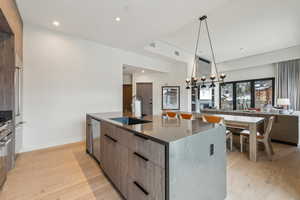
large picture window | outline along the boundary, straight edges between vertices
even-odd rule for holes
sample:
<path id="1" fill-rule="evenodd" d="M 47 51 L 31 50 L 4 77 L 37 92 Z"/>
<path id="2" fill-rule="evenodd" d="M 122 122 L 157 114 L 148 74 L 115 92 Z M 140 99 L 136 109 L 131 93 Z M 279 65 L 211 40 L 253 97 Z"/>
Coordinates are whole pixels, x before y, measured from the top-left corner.
<path id="1" fill-rule="evenodd" d="M 274 92 L 275 78 L 267 78 L 265 79 L 260 79 L 250 80 L 231 82 L 224 83 L 220 85 L 220 93 L 219 91 L 220 99 L 220 109 L 229 110 L 247 110 L 252 108 L 259 109 L 263 108 L 265 105 L 269 104 L 274 105 Z"/>

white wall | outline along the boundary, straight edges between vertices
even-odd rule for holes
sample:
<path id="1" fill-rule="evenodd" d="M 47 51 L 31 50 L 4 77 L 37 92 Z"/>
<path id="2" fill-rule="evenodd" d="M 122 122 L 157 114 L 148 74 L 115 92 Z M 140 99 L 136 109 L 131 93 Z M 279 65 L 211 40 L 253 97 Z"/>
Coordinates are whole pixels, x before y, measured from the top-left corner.
<path id="1" fill-rule="evenodd" d="M 257 79 L 264 78 L 275 77 L 275 65 L 273 64 L 269 64 L 265 65 L 259 66 L 245 68 L 234 70 L 224 72 L 227 74 L 226 81 L 235 81 L 244 80 Z"/>
<path id="2" fill-rule="evenodd" d="M 269 65 L 269 64 L 281 62 L 290 60 L 299 59 L 300 57 L 300 45 L 288 48 L 265 53 L 241 58 L 220 63 L 219 64 L 220 71 L 227 71 L 245 68 L 260 66 Z"/>
<path id="3" fill-rule="evenodd" d="M 85 128 L 85 113 L 118 111 L 122 111 L 122 66 L 125 64 L 136 66 L 142 66 L 145 68 L 169 72 L 172 68 L 173 64 L 160 60 L 117 49 L 115 49 L 93 42 L 51 31 L 25 23 L 24 36 L 24 119 L 27 123 L 24 126 L 24 141 L 22 151 L 26 151 L 73 142 L 80 141 L 84 138 Z"/>
<path id="4" fill-rule="evenodd" d="M 187 67 L 183 64 L 173 65 L 173 70 L 168 73 L 152 72 L 139 73 L 135 73 L 133 76 L 133 80 L 134 84 L 141 82 L 149 82 L 153 83 L 153 114 L 161 114 L 161 104 L 162 100 L 161 96 L 162 90 L 162 86 L 180 86 L 180 110 L 183 111 L 187 111 L 188 109 L 188 92 L 185 88 L 185 80 L 187 72 Z M 135 92 L 135 86 L 134 88 L 134 94 Z"/>

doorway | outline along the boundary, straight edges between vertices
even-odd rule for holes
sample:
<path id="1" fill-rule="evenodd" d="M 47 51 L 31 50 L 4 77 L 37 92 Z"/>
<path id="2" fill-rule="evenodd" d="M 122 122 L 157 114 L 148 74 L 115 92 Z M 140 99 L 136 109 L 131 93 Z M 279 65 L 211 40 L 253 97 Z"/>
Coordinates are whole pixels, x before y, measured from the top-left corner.
<path id="1" fill-rule="evenodd" d="M 132 111 L 132 84 L 123 84 L 123 111 L 124 115 L 131 115 Z"/>
<path id="2" fill-rule="evenodd" d="M 153 87 L 152 83 L 136 83 L 136 95 L 142 102 L 142 114 L 143 116 L 152 115 L 153 113 Z"/>

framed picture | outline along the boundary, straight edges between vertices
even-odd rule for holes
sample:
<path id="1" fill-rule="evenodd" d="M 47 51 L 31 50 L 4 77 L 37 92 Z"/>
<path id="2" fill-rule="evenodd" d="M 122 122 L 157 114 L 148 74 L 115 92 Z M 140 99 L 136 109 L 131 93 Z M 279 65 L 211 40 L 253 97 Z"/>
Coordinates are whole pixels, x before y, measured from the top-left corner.
<path id="1" fill-rule="evenodd" d="M 179 110 L 180 108 L 180 86 L 163 86 L 162 89 L 162 110 Z"/>

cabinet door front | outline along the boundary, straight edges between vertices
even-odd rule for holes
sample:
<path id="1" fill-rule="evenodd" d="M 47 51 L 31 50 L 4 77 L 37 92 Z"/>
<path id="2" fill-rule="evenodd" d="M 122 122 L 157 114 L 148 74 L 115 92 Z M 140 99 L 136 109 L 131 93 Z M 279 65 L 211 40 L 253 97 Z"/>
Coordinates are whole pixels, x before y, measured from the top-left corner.
<path id="1" fill-rule="evenodd" d="M 165 169 L 162 168 L 152 162 L 146 157 L 136 152 L 131 151 L 129 154 L 129 175 L 130 177 L 133 181 L 134 187 L 133 191 L 137 191 L 135 190 L 138 189 L 141 191 L 138 193 L 144 193 L 144 194 L 148 193 L 149 194 L 145 196 L 149 196 L 154 199 L 159 200 L 164 200 L 165 198 Z"/>
<path id="2" fill-rule="evenodd" d="M 116 173 L 115 173 L 117 177 L 120 191 L 125 198 L 128 198 L 128 184 L 127 186 L 128 180 L 128 148 L 127 148 L 122 145 L 118 145 L 116 146 L 115 161 L 117 162 Z"/>

